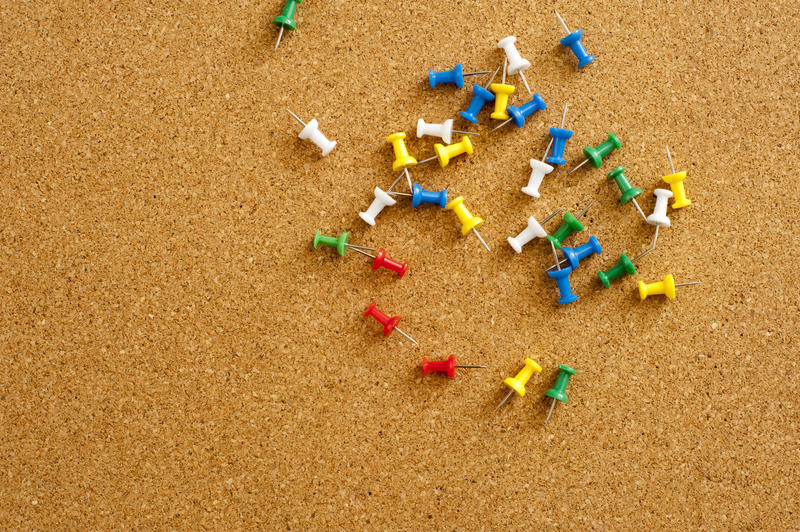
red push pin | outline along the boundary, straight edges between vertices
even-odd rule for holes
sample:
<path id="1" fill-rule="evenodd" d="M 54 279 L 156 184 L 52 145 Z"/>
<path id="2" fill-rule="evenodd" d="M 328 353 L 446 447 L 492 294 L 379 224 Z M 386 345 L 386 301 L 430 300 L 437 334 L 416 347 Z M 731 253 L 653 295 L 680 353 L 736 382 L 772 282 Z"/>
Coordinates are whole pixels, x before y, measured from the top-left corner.
<path id="1" fill-rule="evenodd" d="M 421 366 L 422 366 L 423 375 L 427 375 L 430 372 L 437 372 L 446 373 L 449 378 L 453 379 L 455 375 L 455 368 L 480 368 L 484 369 L 488 366 L 478 365 L 455 365 L 455 355 L 450 355 L 449 359 L 438 361 L 429 361 L 425 358 L 423 358 Z"/>
<path id="2" fill-rule="evenodd" d="M 398 316 L 390 317 L 378 309 L 376 307 L 376 302 L 372 302 L 365 312 L 363 317 L 372 316 L 384 326 L 384 335 L 387 336 L 395 329 L 409 340 L 416 345 L 419 343 L 416 341 L 403 331 L 395 326 L 402 319 Z"/>
<path id="3" fill-rule="evenodd" d="M 376 270 L 382 267 L 392 270 L 398 273 L 399 277 L 402 278 L 408 267 L 408 262 L 400 263 L 392 259 L 387 257 L 384 249 L 380 248 L 377 253 L 377 256 L 373 257 L 374 259 L 371 269 Z M 366 253 L 366 255 L 371 256 L 370 254 Z"/>

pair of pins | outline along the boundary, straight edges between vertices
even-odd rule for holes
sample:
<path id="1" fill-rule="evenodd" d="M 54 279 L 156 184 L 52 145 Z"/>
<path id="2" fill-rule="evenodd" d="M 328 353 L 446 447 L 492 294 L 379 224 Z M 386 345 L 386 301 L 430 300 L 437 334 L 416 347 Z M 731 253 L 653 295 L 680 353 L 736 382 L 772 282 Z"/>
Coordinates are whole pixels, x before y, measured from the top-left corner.
<path id="1" fill-rule="evenodd" d="M 550 162 L 554 164 L 564 164 L 563 153 L 565 148 L 566 140 L 572 136 L 573 132 L 569 130 L 563 129 L 567 108 L 566 103 L 562 113 L 561 128 L 550 128 L 551 139 L 543 155 L 542 160 L 530 159 L 531 173 L 526 186 L 522 187 L 521 191 L 525 194 L 536 198 L 540 198 L 539 188 L 545 176 L 552 172 L 554 167 L 544 161 Z M 548 158 L 551 147 L 553 148 L 553 154 Z"/>
<path id="2" fill-rule="evenodd" d="M 342 232 L 338 237 L 326 236 L 322 235 L 320 231 L 317 231 L 313 240 L 313 246 L 316 250 L 321 244 L 335 249 L 341 257 L 350 249 L 373 259 L 372 269 L 376 270 L 380 268 L 385 268 L 396 272 L 401 279 L 408 268 L 408 262 L 400 263 L 389 258 L 383 248 L 376 250 L 372 248 L 354 245 L 349 242 L 349 232 Z M 373 255 L 367 251 L 372 251 L 377 254 Z"/>
<path id="3" fill-rule="evenodd" d="M 495 413 L 510 397 L 513 393 L 517 393 L 520 397 L 524 397 L 526 393 L 526 385 L 534 372 L 539 373 L 543 370 L 536 362 L 529 358 L 525 358 L 524 363 L 524 367 L 513 377 L 506 378 L 503 382 L 510 390 L 505 396 L 494 410 Z M 545 396 L 553 399 L 552 403 L 545 422 L 547 424 L 552 414 L 557 401 L 568 403 L 566 392 L 570 377 L 577 373 L 574 369 L 565 365 L 558 365 L 559 373 L 556 379 L 554 386 L 545 392 Z"/>
<path id="4" fill-rule="evenodd" d="M 438 143 L 434 144 L 435 156 L 418 162 L 414 157 L 410 155 L 405 143 L 406 133 L 398 132 L 391 135 L 385 140 L 392 145 L 395 159 L 392 165 L 393 170 L 397 171 L 429 162 L 438 159 L 441 167 L 447 166 L 452 158 L 462 154 L 472 155 L 474 149 L 468 136 L 477 133 L 458 131 L 465 134 L 460 142 L 446 145 Z M 450 137 L 452 133 L 452 121 L 441 124 L 426 124 L 420 119 L 418 123 L 418 137 L 428 133 L 428 131 L 435 131 L 439 135 Z"/>

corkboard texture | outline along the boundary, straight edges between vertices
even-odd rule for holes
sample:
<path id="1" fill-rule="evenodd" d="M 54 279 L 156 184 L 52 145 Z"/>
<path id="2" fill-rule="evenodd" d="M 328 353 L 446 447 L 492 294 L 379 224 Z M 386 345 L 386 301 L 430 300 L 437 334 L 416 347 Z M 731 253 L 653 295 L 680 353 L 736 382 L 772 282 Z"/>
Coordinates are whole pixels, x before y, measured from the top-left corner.
<path id="1" fill-rule="evenodd" d="M 518 530 L 535 528 L 560 529 L 788 530 L 800 528 L 800 437 L 798 349 L 798 118 L 800 7 L 796 1 L 377 1 L 306 0 L 297 9 L 297 28 L 273 51 L 282 1 L 194 2 L 77 2 L 7 1 L 0 6 L 0 280 L 0 522 L 4 529 Z M 488 254 L 473 235 L 462 236 L 455 214 L 430 205 L 412 209 L 403 197 L 370 228 L 357 216 L 395 177 L 387 134 L 406 130 L 409 151 L 420 160 L 433 154 L 433 139 L 414 136 L 418 117 L 434 123 L 455 117 L 457 129 L 475 131 L 473 156 L 411 169 L 413 181 L 464 197 L 492 251 Z M 549 105 L 520 129 L 510 125 L 490 135 L 494 122 L 484 110 L 476 127 L 457 117 L 472 96 L 469 88 L 427 88 L 427 69 L 494 70 L 504 57 L 495 43 L 509 34 L 532 65 L 525 77 Z M 605 251 L 586 260 L 571 278 L 578 302 L 560 307 L 554 285 L 542 272 L 553 260 L 549 247 L 536 241 L 517 256 L 505 240 L 559 207 L 575 212 L 596 199 L 573 246 L 597 235 Z M 661 231 L 656 249 L 638 262 L 639 272 L 602 289 L 595 273 L 648 248 L 653 233 L 605 174 L 623 164 L 647 214 L 669 168 L 664 146 L 669 145 L 677 170 L 686 170 L 690 207 L 669 212 L 673 227 Z M 531 157 L 540 157 L 567 101 L 567 164 L 545 178 L 539 200 L 522 195 Z M 368 258 L 310 246 L 315 230 L 331 235 L 350 230 L 351 241 L 411 262 L 405 278 L 372 269 Z M 637 300 L 636 281 L 658 281 L 666 274 L 703 284 L 679 289 L 678 298 Z M 598 170 L 587 166 L 567 177 L 585 146 L 600 144 L 613 131 L 624 143 Z M 454 380 L 420 373 L 421 358 L 443 359 L 453 352 L 463 364 L 486 364 L 489 369 L 459 370 Z M 526 356 L 543 365 L 521 396 L 492 413 Z M 583 35 L 595 63 L 578 71 L 553 9 Z M 339 143 L 326 158 L 299 134 L 287 107 Z M 373 299 L 421 344 L 417 347 L 361 315 Z M 578 369 L 548 425 L 544 424 L 559 363 Z M 512 75 L 516 105 L 528 99 L 524 86 Z"/>

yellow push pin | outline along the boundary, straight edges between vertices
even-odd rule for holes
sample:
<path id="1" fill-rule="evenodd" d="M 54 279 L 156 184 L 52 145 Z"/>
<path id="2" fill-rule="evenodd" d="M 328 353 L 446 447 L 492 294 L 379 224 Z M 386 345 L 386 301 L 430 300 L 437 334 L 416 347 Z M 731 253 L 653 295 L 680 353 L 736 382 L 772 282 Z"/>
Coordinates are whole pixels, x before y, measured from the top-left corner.
<path id="1" fill-rule="evenodd" d="M 502 83 L 495 83 L 490 85 L 490 89 L 495 93 L 495 105 L 494 112 L 490 115 L 492 119 L 505 120 L 509 119 L 509 116 L 506 111 L 508 104 L 509 96 L 514 93 L 515 87 L 511 85 L 506 85 L 507 58 L 505 58 L 502 77 Z"/>
<path id="2" fill-rule="evenodd" d="M 681 286 L 686 286 L 700 284 L 700 281 L 690 282 L 675 284 L 673 274 L 667 274 L 662 281 L 659 281 L 651 283 L 638 282 L 638 289 L 641 300 L 645 300 L 649 295 L 664 295 L 670 299 L 676 299 L 676 287 Z"/>
<path id="3" fill-rule="evenodd" d="M 471 231 L 473 232 L 487 250 L 487 251 L 491 251 L 487 244 L 477 231 L 475 228 L 485 222 L 482 218 L 474 216 L 471 214 L 463 203 L 464 199 L 463 196 L 458 196 L 446 205 L 446 209 L 454 211 L 462 224 L 461 233 L 465 236 Z"/>
<path id="4" fill-rule="evenodd" d="M 671 206 L 674 209 L 685 207 L 691 204 L 691 200 L 687 198 L 683 182 L 686 177 L 687 171 L 682 171 L 676 173 L 674 167 L 669 150 L 668 145 L 666 148 L 672 174 L 663 177 L 662 180 L 670 185 L 674 198 L 673 202 Z"/>
<path id="5" fill-rule="evenodd" d="M 466 153 L 470 156 L 473 152 L 473 147 L 469 137 L 463 136 L 460 142 L 452 144 L 446 146 L 438 143 L 434 145 L 434 149 L 437 155 L 419 162 L 418 165 L 423 164 L 438 158 L 441 167 L 447 166 L 452 158 L 458 155 Z"/>
<path id="6" fill-rule="evenodd" d="M 496 412 L 508 399 L 515 391 L 521 398 L 526 394 L 525 386 L 534 372 L 538 373 L 542 371 L 542 369 L 536 362 L 529 358 L 525 358 L 524 361 L 525 366 L 522 368 L 516 376 L 507 378 L 503 381 L 505 385 L 509 387 L 509 391 L 493 412 Z"/>
<path id="7" fill-rule="evenodd" d="M 391 135 L 386 139 L 387 142 L 392 144 L 395 157 L 392 167 L 395 172 L 417 165 L 417 161 L 414 157 L 410 156 L 404 141 L 407 135 L 403 132 L 399 132 Z"/>

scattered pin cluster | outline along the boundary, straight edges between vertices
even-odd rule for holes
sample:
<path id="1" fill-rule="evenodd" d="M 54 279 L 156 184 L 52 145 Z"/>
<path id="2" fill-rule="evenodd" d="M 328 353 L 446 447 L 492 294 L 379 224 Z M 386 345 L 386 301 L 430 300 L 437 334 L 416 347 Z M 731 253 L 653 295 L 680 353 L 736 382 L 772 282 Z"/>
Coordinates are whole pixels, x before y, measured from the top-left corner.
<path id="1" fill-rule="evenodd" d="M 441 123 L 431 123 L 419 118 L 416 128 L 416 137 L 433 136 L 443 141 L 433 145 L 434 155 L 419 161 L 408 151 L 405 132 L 399 131 L 385 137 L 393 152 L 392 170 L 399 174 L 386 190 L 375 186 L 372 203 L 358 215 L 367 225 L 374 226 L 382 210 L 397 205 L 399 198 L 407 198 L 413 209 L 429 203 L 454 213 L 460 222 L 462 236 L 473 233 L 488 252 L 492 250 L 476 229 L 484 223 L 483 218 L 471 214 L 462 195 L 448 200 L 448 190 L 432 191 L 412 181 L 409 170 L 435 160 L 443 169 L 461 155 L 468 156 L 474 153 L 473 141 L 469 137 L 480 133 L 454 129 L 455 119 L 448 119 Z M 523 72 L 532 66 L 518 51 L 516 37 L 510 36 L 499 41 L 496 46 L 504 52 L 504 60 L 484 84 L 473 84 L 471 101 L 457 117 L 471 124 L 477 124 L 479 115 L 484 108 L 491 107 L 490 119 L 502 121 L 491 133 L 510 123 L 521 129 L 531 115 L 548 108 L 542 96 L 532 92 Z M 563 211 L 559 227 L 550 234 L 544 226 L 564 210 L 559 209 L 547 216 L 540 224 L 534 216 L 528 218 L 526 228 L 506 241 L 517 254 L 536 238 L 546 241 L 551 249 L 555 262 L 545 273 L 554 280 L 559 293 L 558 304 L 569 304 L 579 299 L 571 289 L 570 278 L 583 262 L 602 253 L 601 243 L 592 235 L 584 244 L 573 247 L 564 244 L 570 236 L 585 229 L 581 221 L 593 204 L 592 199 L 577 216 Z M 685 172 L 675 172 L 668 147 L 667 153 L 672 173 L 662 178 L 672 190 L 656 189 L 653 214 L 646 216 L 636 199 L 643 190 L 633 186 L 626 176 L 624 166 L 615 167 L 607 176 L 620 190 L 620 204 L 632 203 L 645 222 L 656 229 L 649 249 L 631 259 L 623 252 L 618 262 L 606 271 L 598 271 L 599 282 L 606 287 L 620 277 L 637 273 L 634 263 L 656 248 L 659 228 L 671 226 L 667 211 L 669 199 L 673 198 L 672 209 L 684 208 L 691 203 L 684 188 Z M 565 128 L 567 107 L 565 103 L 559 127 L 549 127 L 550 140 L 541 160 L 530 158 L 531 174 L 520 192 L 534 198 L 540 198 L 539 189 L 545 177 L 553 172 L 556 166 L 566 166 L 565 149 L 574 131 Z M 350 244 L 347 231 L 336 237 L 323 236 L 318 230 L 313 241 L 314 248 L 323 245 L 334 248 L 341 257 L 350 249 L 371 258 L 373 270 L 388 269 L 403 277 L 409 265 L 387 258 L 386 251 Z M 600 168 L 605 160 L 622 147 L 621 140 L 613 133 L 598 145 L 582 149 L 583 160 L 566 175 L 571 174 L 588 163 L 594 168 Z M 428 70 L 428 82 L 431 89 L 445 85 L 463 88 L 465 77 L 488 75 L 490 70 L 466 72 L 459 62 L 453 69 L 441 71 Z M 533 374 L 541 372 L 543 368 L 527 357 L 519 374 L 502 381 L 510 389 L 497 407 L 496 411 L 514 394 L 525 397 L 525 386 Z M 557 18 L 567 34 L 559 43 L 571 50 L 578 60 L 578 68 L 584 68 L 595 60 L 584 48 L 581 29 L 571 32 L 557 12 Z M 383 328 L 383 335 L 388 336 L 395 330 L 416 346 L 417 341 L 397 326 L 402 318 L 383 313 L 373 301 L 363 314 L 365 318 L 373 317 Z M 676 287 L 697 283 L 676 283 L 671 274 L 654 283 L 638 282 L 638 294 L 643 301 L 649 295 L 661 294 L 674 299 Z M 337 145 L 321 133 L 316 118 L 307 124 L 291 111 L 287 110 L 304 127 L 298 137 L 309 140 L 319 147 L 324 157 Z M 570 377 L 577 372 L 569 366 L 558 365 L 559 372 L 553 387 L 544 394 L 553 400 L 545 422 L 549 421 L 557 400 L 567 404 L 566 390 Z M 486 368 L 481 365 L 456 365 L 454 354 L 445 360 L 433 361 L 422 359 L 423 376 L 431 372 L 442 373 L 453 379 L 457 368 Z M 289 0 L 282 15 L 273 21 L 280 27 L 279 41 L 284 29 L 296 29 L 292 16 L 299 1 Z M 508 105 L 517 88 L 507 82 L 508 76 L 520 76 L 530 99 L 519 105 Z M 394 190 L 403 179 L 408 185 L 407 193 Z M 502 68 L 501 83 L 493 82 Z M 461 135 L 461 139 L 454 143 L 453 134 Z"/>

